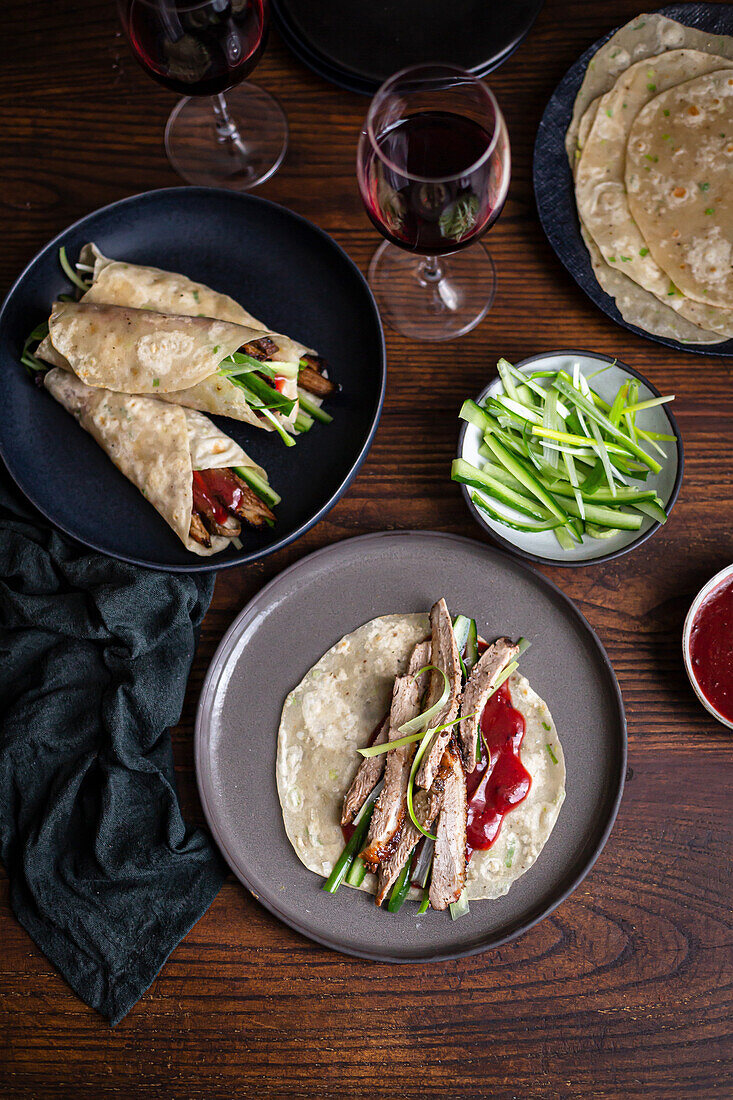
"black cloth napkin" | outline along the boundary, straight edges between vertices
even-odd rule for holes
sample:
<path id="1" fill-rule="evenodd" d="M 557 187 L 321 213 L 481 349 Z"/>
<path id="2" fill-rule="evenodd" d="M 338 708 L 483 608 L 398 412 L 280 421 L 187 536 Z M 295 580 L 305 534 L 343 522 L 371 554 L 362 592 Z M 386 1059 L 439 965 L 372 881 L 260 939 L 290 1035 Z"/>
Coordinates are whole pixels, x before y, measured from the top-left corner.
<path id="1" fill-rule="evenodd" d="M 139 568 L 90 551 L 61 535 L 20 497 L 0 463 L 0 854 L 9 875 L 11 904 L 18 919 L 80 997 L 116 1024 L 144 993 L 175 946 L 210 905 L 225 878 L 225 867 L 204 830 L 186 827 L 179 807 L 168 728 L 179 720 L 198 627 L 212 598 L 214 575 L 173 575 Z"/>

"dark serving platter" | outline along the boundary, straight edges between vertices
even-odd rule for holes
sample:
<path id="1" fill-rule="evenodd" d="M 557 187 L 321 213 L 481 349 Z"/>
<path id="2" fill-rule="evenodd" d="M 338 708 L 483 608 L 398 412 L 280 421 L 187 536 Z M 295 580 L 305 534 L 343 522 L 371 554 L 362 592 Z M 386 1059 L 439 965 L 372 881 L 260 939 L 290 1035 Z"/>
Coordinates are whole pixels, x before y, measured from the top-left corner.
<path id="1" fill-rule="evenodd" d="M 556 88 L 544 112 L 538 131 L 534 149 L 533 174 L 535 196 L 541 224 L 554 251 L 567 270 L 598 308 L 615 322 L 642 337 L 686 353 L 721 356 L 733 356 L 733 339 L 710 345 L 688 344 L 652 334 L 626 321 L 618 310 L 614 299 L 605 293 L 594 275 L 589 254 L 581 236 L 576 207 L 572 176 L 565 149 L 565 136 L 572 117 L 574 103 L 588 64 L 595 53 L 619 28 L 614 28 L 587 49 L 567 72 Z M 678 3 L 658 9 L 659 13 L 686 25 L 716 34 L 733 35 L 733 5 L 713 3 Z"/>
<path id="2" fill-rule="evenodd" d="M 518 48 L 530 30 L 545 0 L 515 0 L 510 4 L 487 4 L 481 0 L 456 0 L 450 4 L 443 0 L 383 0 L 379 3 L 367 3 L 362 0 L 273 0 L 273 11 L 283 39 L 300 60 L 323 78 L 348 90 L 370 95 L 394 72 L 416 63 L 438 61 L 452 63 L 483 77 L 501 65 Z"/>
<path id="3" fill-rule="evenodd" d="M 382 408 L 386 378 L 384 338 L 378 312 L 367 283 L 349 257 L 326 233 L 296 214 L 263 199 L 218 189 L 180 187 L 139 194 L 94 212 L 62 232 L 34 258 L 9 292 L 0 315 L 0 368 L 3 377 L 4 415 L 0 420 L 0 452 L 13 478 L 32 503 L 58 527 L 93 549 L 145 566 L 176 571 L 206 571 L 251 562 L 288 544 L 321 519 L 347 489 L 369 450 Z M 272 327 L 317 348 L 328 361 L 331 375 L 343 386 L 340 393 L 328 402 L 334 423 L 315 426 L 288 449 L 277 436 L 227 418 L 214 419 L 267 470 L 272 485 L 282 496 L 275 526 L 262 532 L 242 529 L 242 550 L 233 547 L 206 559 L 188 552 L 160 516 L 118 470 L 94 440 L 43 390 L 38 388 L 18 360 L 27 333 L 49 314 L 53 298 L 70 287 L 58 263 L 58 250 L 63 244 L 72 258 L 89 239 L 112 257 L 181 272 L 231 295 Z"/>
<path id="4" fill-rule="evenodd" d="M 443 959 L 480 952 L 514 939 L 553 911 L 583 881 L 609 836 L 621 800 L 626 768 L 626 721 L 618 683 L 601 642 L 577 608 L 554 584 L 530 567 L 489 546 L 457 536 L 432 532 L 392 531 L 344 540 L 299 560 L 262 589 L 233 622 L 211 663 L 200 697 L 195 734 L 195 762 L 202 805 L 215 840 L 238 879 L 276 917 L 309 938 L 343 953 L 381 961 L 411 962 Z M 394 916 L 376 908 L 372 896 L 342 886 L 334 896 L 321 891 L 323 880 L 302 866 L 285 834 L 275 778 L 277 732 L 284 699 L 321 655 L 344 635 L 379 614 L 424 611 L 442 594 L 453 612 L 473 615 L 485 637 L 525 635 L 531 642 L 520 668 L 551 709 L 564 751 L 567 770 L 566 799 L 552 833 L 536 863 L 498 900 L 471 902 L 469 914 L 454 923 L 447 912 L 417 915 L 417 904 L 409 902 Z"/>

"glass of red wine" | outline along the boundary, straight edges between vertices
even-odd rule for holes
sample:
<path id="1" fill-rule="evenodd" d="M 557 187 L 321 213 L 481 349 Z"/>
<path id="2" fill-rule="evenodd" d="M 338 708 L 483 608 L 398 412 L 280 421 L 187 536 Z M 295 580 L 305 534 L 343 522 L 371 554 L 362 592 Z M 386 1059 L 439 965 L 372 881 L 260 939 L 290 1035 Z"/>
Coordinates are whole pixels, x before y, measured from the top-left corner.
<path id="1" fill-rule="evenodd" d="M 252 72 L 263 52 L 269 24 L 269 0 L 117 0 L 122 24 L 136 59 L 150 76 L 166 87 L 184 95 L 169 116 L 165 134 L 165 147 L 172 166 L 189 183 L 245 190 L 260 184 L 275 172 L 284 158 L 288 139 L 288 124 L 278 101 L 256 85 L 240 83 Z"/>
<path id="2" fill-rule="evenodd" d="M 373 99 L 358 143 L 357 168 L 360 191 L 369 217 L 385 239 L 370 263 L 369 280 L 383 316 L 397 332 L 421 340 L 446 340 L 467 332 L 482 320 L 492 304 L 496 286 L 495 268 L 489 253 L 478 241 L 500 215 L 510 181 L 510 152 L 507 128 L 495 97 L 482 81 L 460 68 L 445 64 L 423 64 L 400 71 L 384 83 Z"/>

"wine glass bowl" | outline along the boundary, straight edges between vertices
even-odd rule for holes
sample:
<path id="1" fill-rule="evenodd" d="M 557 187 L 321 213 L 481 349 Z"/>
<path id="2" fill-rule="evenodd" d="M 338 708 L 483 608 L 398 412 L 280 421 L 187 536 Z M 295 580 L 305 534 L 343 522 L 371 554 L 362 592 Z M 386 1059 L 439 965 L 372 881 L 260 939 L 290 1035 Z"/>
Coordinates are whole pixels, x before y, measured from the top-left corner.
<path id="1" fill-rule="evenodd" d="M 269 0 L 117 0 L 121 22 L 135 58 L 151 78 L 186 97 L 174 107 L 166 128 L 166 150 L 173 167 L 190 183 L 245 189 L 263 182 L 280 166 L 287 146 L 287 123 L 278 102 L 262 89 L 241 83 L 252 72 L 264 51 L 269 25 Z"/>
<path id="2" fill-rule="evenodd" d="M 370 267 L 370 281 L 384 316 L 399 332 L 422 339 L 442 340 L 468 332 L 488 312 L 495 290 L 494 264 L 482 246 L 469 249 L 496 221 L 505 202 L 510 178 L 510 154 L 507 130 L 497 100 L 481 80 L 455 66 L 439 64 L 414 66 L 391 77 L 374 96 L 359 141 L 356 172 L 367 214 L 386 241 L 377 252 Z"/>

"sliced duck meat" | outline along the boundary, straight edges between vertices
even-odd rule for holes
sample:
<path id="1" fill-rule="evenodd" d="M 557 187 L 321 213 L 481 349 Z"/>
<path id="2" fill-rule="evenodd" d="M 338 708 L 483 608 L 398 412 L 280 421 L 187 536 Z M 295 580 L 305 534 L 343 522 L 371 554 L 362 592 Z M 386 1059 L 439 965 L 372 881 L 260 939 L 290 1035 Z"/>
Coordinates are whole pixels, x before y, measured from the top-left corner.
<path id="1" fill-rule="evenodd" d="M 325 375 L 323 360 L 319 357 L 312 355 L 306 355 L 302 357 L 298 380 L 299 385 L 308 392 L 322 398 L 327 397 L 338 391 L 340 387 Z"/>
<path id="2" fill-rule="evenodd" d="M 510 662 L 515 659 L 519 651 L 519 647 L 506 638 L 500 638 L 486 649 L 472 670 L 461 699 L 461 721 L 459 727 L 459 739 L 464 765 L 468 771 L 472 771 L 476 762 L 476 745 L 480 720 L 489 697 L 494 689 L 498 677 Z"/>
<path id="3" fill-rule="evenodd" d="M 192 511 L 189 532 L 191 538 L 198 543 L 206 548 L 211 548 L 211 539 L 200 515 L 196 511 Z"/>
<path id="4" fill-rule="evenodd" d="M 460 659 L 450 616 L 445 600 L 441 598 L 431 609 L 430 615 L 431 627 L 431 663 L 444 672 L 449 684 L 448 698 L 440 713 L 430 722 L 433 727 L 452 721 L 458 715 L 458 704 L 462 683 Z M 447 744 L 453 732 L 449 729 L 434 736 L 431 746 L 427 751 L 418 771 L 416 781 L 420 787 L 427 789 L 431 787 Z M 443 676 L 432 672 L 428 704 L 433 705 L 439 699 L 444 687 Z"/>
<path id="5" fill-rule="evenodd" d="M 429 894 L 430 905 L 435 909 L 442 910 L 459 899 L 465 884 L 466 874 L 467 796 L 465 774 L 458 749 L 453 741 L 447 745 L 442 758 L 436 784 L 440 790 L 440 809 L 438 820 Z"/>
<path id="6" fill-rule="evenodd" d="M 352 822 L 361 809 L 369 795 L 382 777 L 385 765 L 385 753 L 362 759 L 355 777 L 344 799 L 342 810 L 341 824 L 344 825 Z M 387 741 L 390 727 L 389 716 L 382 724 L 377 735 L 370 744 L 382 744 Z"/>
<path id="7" fill-rule="evenodd" d="M 271 510 L 243 480 L 230 468 L 219 468 L 198 471 L 194 471 L 193 477 L 194 493 L 194 503 L 198 510 L 203 511 L 196 504 L 196 493 L 203 494 L 213 509 L 213 515 L 218 523 L 225 525 L 228 517 L 235 516 L 246 521 L 250 526 L 259 527 L 275 519 Z"/>
<path id="8" fill-rule="evenodd" d="M 407 675 L 416 677 L 418 672 L 431 663 L 431 639 L 426 639 L 415 646 L 413 650 L 408 664 Z M 418 679 L 418 687 L 421 699 L 424 695 L 429 683 L 430 673 L 423 673 Z"/>
<path id="9" fill-rule="evenodd" d="M 389 857 L 397 841 L 397 835 L 405 814 L 406 793 L 414 746 L 410 744 L 387 752 L 384 773 L 384 786 L 375 805 L 366 845 L 360 855 L 369 870 L 375 871 L 380 863 Z M 389 722 L 389 740 L 396 740 L 400 738 L 399 726 L 417 716 L 420 704 L 419 689 L 414 677 L 407 675 L 396 679 L 394 687 Z"/>
<path id="10" fill-rule="evenodd" d="M 262 337 L 242 345 L 241 351 L 245 354 L 260 361 L 265 361 L 269 359 L 279 350 L 277 345 L 270 337 Z"/>
<path id="11" fill-rule="evenodd" d="M 392 853 L 386 861 L 380 865 L 376 903 L 381 906 L 398 877 L 408 858 L 412 858 L 413 851 L 423 835 L 407 815 L 404 820 L 397 843 Z M 415 796 L 414 808 L 417 819 L 426 831 L 430 828 L 440 808 L 440 798 L 437 792 L 418 791 Z"/>

